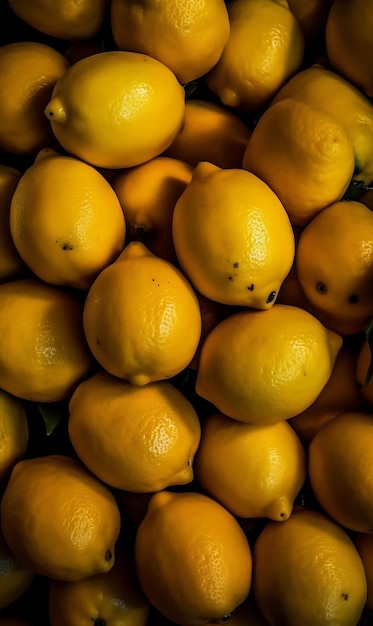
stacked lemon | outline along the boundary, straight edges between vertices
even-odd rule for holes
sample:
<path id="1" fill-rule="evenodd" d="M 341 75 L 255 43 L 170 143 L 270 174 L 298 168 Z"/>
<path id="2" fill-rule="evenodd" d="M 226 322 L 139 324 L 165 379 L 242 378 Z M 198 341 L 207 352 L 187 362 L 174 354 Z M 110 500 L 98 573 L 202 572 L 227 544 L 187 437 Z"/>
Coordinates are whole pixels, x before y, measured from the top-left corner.
<path id="1" fill-rule="evenodd" d="M 357 625 L 364 611 L 373 607 L 372 411 L 371 342 L 373 259 L 373 217 L 370 185 L 373 181 L 373 120 L 370 27 L 373 11 L 370 0 L 231 0 L 56 2 L 49 0 L 8 0 L 7 17 L 30 35 L 0 46 L 0 337 L 0 624 L 43 623 L 51 625 L 201 626 L 230 619 L 235 626 Z M 35 610 L 24 604 L 42 582 L 41 598 Z M 347 38 L 354 54 L 344 54 Z"/>

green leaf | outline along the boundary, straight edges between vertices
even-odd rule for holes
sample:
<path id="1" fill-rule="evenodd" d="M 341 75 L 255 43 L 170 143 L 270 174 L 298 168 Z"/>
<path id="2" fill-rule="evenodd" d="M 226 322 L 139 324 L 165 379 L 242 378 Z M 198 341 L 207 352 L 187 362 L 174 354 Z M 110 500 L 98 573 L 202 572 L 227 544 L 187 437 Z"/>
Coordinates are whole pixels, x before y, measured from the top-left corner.
<path id="1" fill-rule="evenodd" d="M 343 200 L 353 200 L 357 201 L 362 195 L 373 187 L 365 185 L 362 181 L 352 180 L 350 183 L 348 188 L 343 196 Z"/>
<path id="2" fill-rule="evenodd" d="M 64 404 L 58 403 L 54 403 L 50 404 L 39 404 L 38 409 L 41 415 L 45 425 L 47 436 L 51 435 L 62 420 L 66 418 L 66 408 Z"/>
<path id="3" fill-rule="evenodd" d="M 367 387 L 373 374 L 373 318 L 368 324 L 365 329 L 365 334 L 367 338 L 371 354 L 371 358 L 367 373 L 365 378 L 364 385 L 365 389 Z"/>
<path id="4" fill-rule="evenodd" d="M 185 84 L 184 87 L 185 95 L 185 99 L 188 100 L 196 90 L 197 88 L 197 81 L 192 81 L 190 82 Z"/>

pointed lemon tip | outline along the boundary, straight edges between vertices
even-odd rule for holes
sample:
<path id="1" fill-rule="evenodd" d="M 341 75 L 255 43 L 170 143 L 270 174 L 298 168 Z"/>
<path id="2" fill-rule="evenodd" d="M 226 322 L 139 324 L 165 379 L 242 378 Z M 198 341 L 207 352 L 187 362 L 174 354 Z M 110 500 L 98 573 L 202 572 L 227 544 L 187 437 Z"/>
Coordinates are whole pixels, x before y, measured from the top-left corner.
<path id="1" fill-rule="evenodd" d="M 192 180 L 194 181 L 198 179 L 202 179 L 221 170 L 220 167 L 210 162 L 206 161 L 200 161 L 195 167 L 192 176 Z"/>
<path id="2" fill-rule="evenodd" d="M 53 97 L 45 108 L 44 112 L 46 116 L 51 122 L 60 123 L 64 123 L 66 120 L 66 112 L 62 100 L 57 97 Z"/>

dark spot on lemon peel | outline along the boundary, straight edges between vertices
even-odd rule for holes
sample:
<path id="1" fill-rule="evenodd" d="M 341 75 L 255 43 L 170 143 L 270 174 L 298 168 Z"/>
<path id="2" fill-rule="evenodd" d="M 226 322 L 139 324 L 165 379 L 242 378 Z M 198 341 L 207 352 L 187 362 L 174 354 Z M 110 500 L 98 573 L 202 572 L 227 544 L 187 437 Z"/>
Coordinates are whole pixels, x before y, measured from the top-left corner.
<path id="1" fill-rule="evenodd" d="M 69 250 L 70 250 L 70 251 L 74 249 L 74 246 L 70 245 L 72 244 L 64 243 L 61 247 L 64 251 Z"/>
<path id="2" fill-rule="evenodd" d="M 342 593 L 341 595 L 344 600 L 347 601 L 348 599 L 348 594 L 346 593 Z"/>
<path id="3" fill-rule="evenodd" d="M 108 550 L 105 555 L 105 557 L 106 561 L 110 561 L 112 559 L 112 555 L 113 556 L 111 551 L 109 550 Z"/>
<path id="4" fill-rule="evenodd" d="M 234 268 L 238 268 L 239 267 L 239 263 L 238 262 L 234 262 L 233 265 Z"/>
<path id="5" fill-rule="evenodd" d="M 325 294 L 327 292 L 327 288 L 325 284 L 321 282 L 318 282 L 316 285 L 316 290 L 321 294 Z"/>
<path id="6" fill-rule="evenodd" d="M 349 296 L 348 301 L 349 303 L 354 304 L 358 302 L 359 300 L 359 296 L 356 294 L 352 294 L 354 295 Z"/>
<path id="7" fill-rule="evenodd" d="M 234 280 L 233 276 L 228 276 L 228 280 L 233 281 Z"/>
<path id="8" fill-rule="evenodd" d="M 270 304 L 269 303 L 273 302 L 274 298 L 275 300 L 276 295 L 276 291 L 272 291 L 268 296 L 266 302 L 266 303 Z"/>
<path id="9" fill-rule="evenodd" d="M 249 291 L 253 291 L 254 289 L 254 284 L 250 284 L 252 285 L 248 285 L 247 288 Z"/>

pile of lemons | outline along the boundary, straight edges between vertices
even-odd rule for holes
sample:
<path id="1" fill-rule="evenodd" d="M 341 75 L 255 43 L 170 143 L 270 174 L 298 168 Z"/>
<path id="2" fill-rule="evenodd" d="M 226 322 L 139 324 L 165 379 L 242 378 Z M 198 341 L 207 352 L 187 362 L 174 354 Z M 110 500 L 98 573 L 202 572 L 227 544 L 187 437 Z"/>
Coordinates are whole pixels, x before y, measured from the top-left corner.
<path id="1" fill-rule="evenodd" d="M 357 626 L 373 609 L 373 389 L 371 344 L 373 312 L 373 14 L 372 0 L 95 0 L 8 0 L 2 25 L 5 41 L 0 51 L 0 626 L 200 626 L 230 620 L 231 626 Z M 28 600 L 41 594 L 35 609 Z"/>

